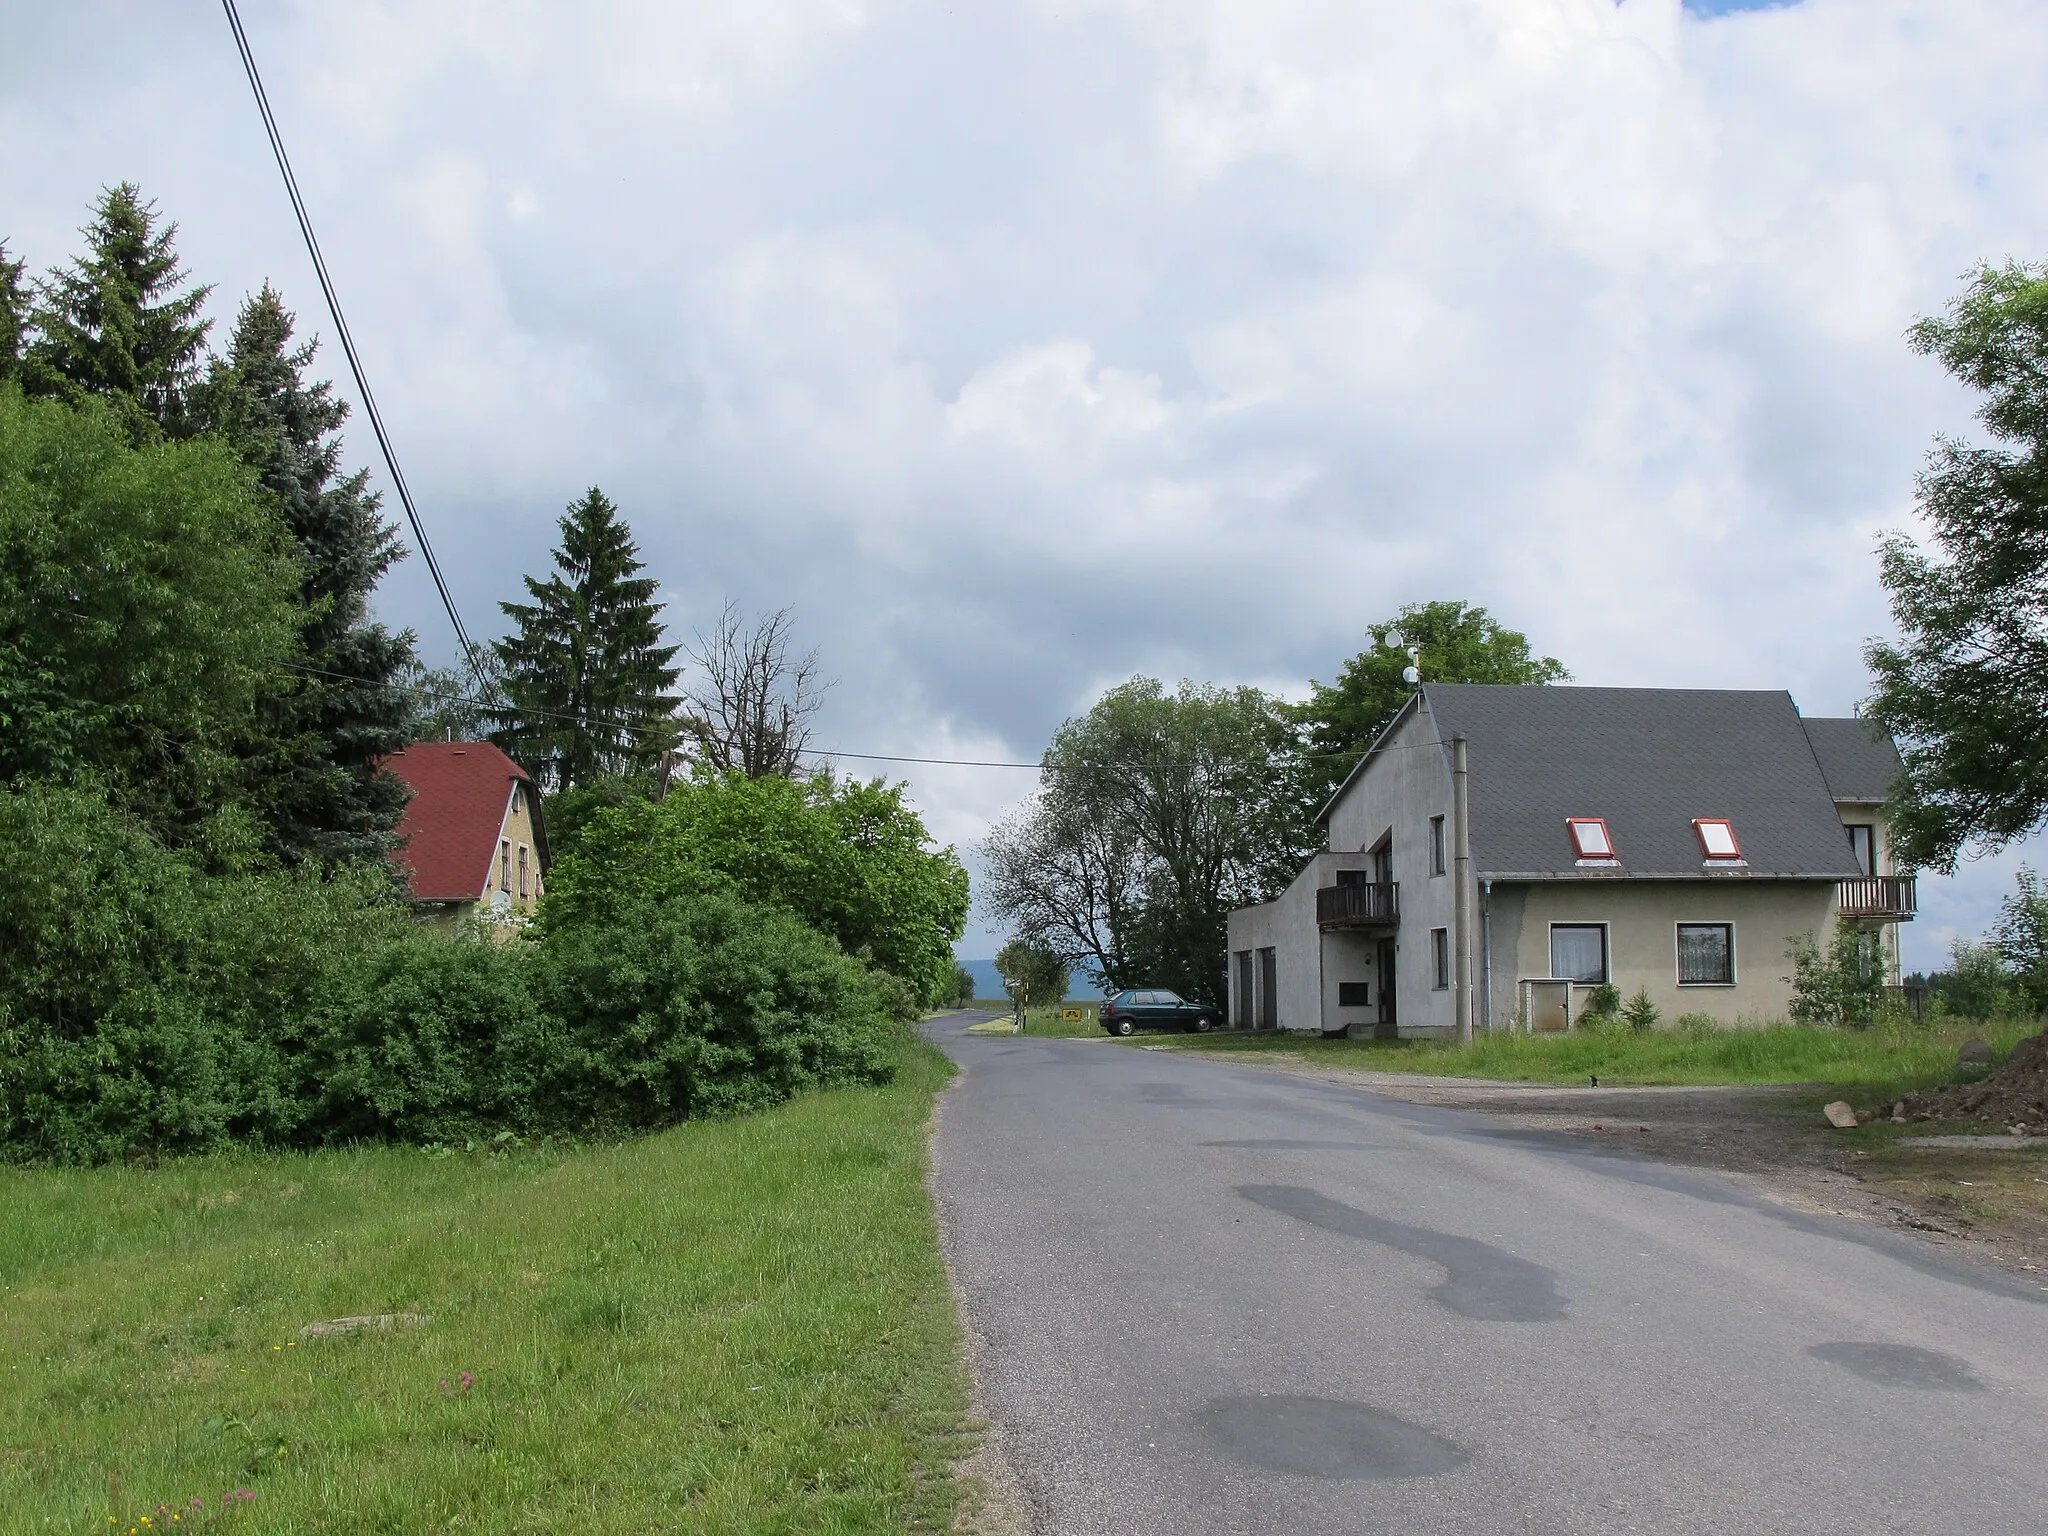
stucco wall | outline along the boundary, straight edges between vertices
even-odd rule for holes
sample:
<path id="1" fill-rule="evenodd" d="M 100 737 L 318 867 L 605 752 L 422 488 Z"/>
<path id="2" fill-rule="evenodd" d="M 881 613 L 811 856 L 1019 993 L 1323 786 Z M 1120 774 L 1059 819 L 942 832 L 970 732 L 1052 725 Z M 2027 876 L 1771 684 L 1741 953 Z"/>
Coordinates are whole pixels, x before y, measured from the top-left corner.
<path id="1" fill-rule="evenodd" d="M 542 888 L 542 879 L 528 791 L 522 785 L 511 793 L 499 836 L 499 843 L 510 842 L 510 861 L 501 866 L 497 844 L 493 844 L 488 875 L 484 888 L 482 905 L 487 909 L 495 909 L 500 905 L 496 898 L 500 890 L 507 891 L 509 909 L 530 915 L 537 905 Z M 520 895 L 520 850 L 526 851 L 527 865 L 526 894 Z"/>
<path id="2" fill-rule="evenodd" d="M 1549 929 L 1552 922 L 1608 924 L 1611 980 L 1625 998 L 1644 988 L 1668 1024 L 1684 1013 L 1701 1013 L 1727 1024 L 1768 1022 L 1785 1019 L 1791 998 L 1788 938 L 1805 933 L 1825 943 L 1833 928 L 1837 886 L 1831 881 L 1775 881 L 1724 878 L 1698 881 L 1579 881 L 1493 886 L 1490 907 L 1493 983 L 1493 1028 L 1510 1028 L 1514 1025 L 1520 980 L 1550 976 Z M 1682 922 L 1734 924 L 1736 982 L 1731 986 L 1678 985 L 1675 925 Z"/>

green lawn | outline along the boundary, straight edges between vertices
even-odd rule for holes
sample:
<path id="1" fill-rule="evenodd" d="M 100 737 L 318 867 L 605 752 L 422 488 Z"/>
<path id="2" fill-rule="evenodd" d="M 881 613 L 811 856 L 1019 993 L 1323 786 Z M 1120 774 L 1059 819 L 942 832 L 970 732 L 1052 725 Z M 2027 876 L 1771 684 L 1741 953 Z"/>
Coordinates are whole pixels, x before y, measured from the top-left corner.
<path id="1" fill-rule="evenodd" d="M 1143 1043 L 1206 1051 L 1294 1055 L 1319 1066 L 1540 1083 L 1583 1083 L 1596 1074 L 1603 1085 L 1663 1085 L 1818 1083 L 1859 1089 L 1864 1097 L 1900 1093 L 1951 1081 L 1957 1046 L 1972 1035 L 1984 1038 L 2001 1056 L 2039 1024 L 2013 1022 L 1857 1030 L 1778 1025 L 1755 1029 L 1574 1031 L 1562 1035 L 1484 1034 L 1469 1048 L 1450 1043 L 1332 1040 L 1284 1034 L 1221 1033 L 1208 1036 L 1145 1035 Z"/>
<path id="2" fill-rule="evenodd" d="M 924 1173 L 930 1103 L 951 1069 L 928 1045 L 906 1043 L 894 1087 L 815 1094 L 772 1112 L 597 1149 L 430 1152 L 407 1148 L 193 1160 L 156 1169 L 0 1170 L 0 1532 L 154 1531 L 216 1521 L 248 1532 L 831 1533 L 947 1528 L 955 1495 L 947 1463 L 964 1449 L 965 1376 Z M 348 1315 L 430 1315 L 426 1325 L 332 1338 L 301 1338 L 302 1325 Z"/>

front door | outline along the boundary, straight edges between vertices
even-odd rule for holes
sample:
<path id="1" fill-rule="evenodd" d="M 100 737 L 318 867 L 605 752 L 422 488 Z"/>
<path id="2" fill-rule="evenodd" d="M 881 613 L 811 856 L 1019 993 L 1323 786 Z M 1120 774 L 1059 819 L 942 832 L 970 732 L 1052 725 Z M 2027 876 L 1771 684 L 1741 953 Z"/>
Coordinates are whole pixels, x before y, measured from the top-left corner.
<path id="1" fill-rule="evenodd" d="M 1396 976 L 1397 941 L 1391 938 L 1382 938 L 1376 944 L 1376 966 L 1379 1000 L 1376 1038 L 1395 1038 L 1397 1031 L 1396 1000 L 1397 995 Z"/>

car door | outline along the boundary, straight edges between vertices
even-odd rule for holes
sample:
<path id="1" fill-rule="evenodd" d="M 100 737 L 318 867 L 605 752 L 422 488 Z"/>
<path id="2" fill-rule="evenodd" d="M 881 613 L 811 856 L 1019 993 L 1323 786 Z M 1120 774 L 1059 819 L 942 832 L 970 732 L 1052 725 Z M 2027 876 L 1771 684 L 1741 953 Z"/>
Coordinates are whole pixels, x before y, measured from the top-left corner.
<path id="1" fill-rule="evenodd" d="M 1163 1021 L 1160 999 L 1163 994 L 1153 989 L 1140 989 L 1135 994 L 1135 1016 L 1142 1027 L 1158 1027 Z"/>
<path id="2" fill-rule="evenodd" d="M 1189 1007 L 1178 994 L 1169 990 L 1162 990 L 1155 993 L 1158 1003 L 1156 1020 L 1162 1027 L 1177 1028 L 1189 1022 Z"/>

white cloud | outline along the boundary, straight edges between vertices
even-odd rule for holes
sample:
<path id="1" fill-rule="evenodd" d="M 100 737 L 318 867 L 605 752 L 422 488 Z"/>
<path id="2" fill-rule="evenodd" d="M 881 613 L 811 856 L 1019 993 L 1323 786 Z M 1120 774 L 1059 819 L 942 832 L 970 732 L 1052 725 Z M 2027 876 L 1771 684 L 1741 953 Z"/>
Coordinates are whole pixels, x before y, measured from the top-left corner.
<path id="1" fill-rule="evenodd" d="M 2035 0 L 1818 0 L 1702 21 L 1666 0 L 1456 0 L 1335 6 L 1304 0 L 1064 0 L 996 9 L 907 0 L 765 0 L 749 5 L 356 0 L 253 15 L 254 41 L 387 415 L 473 628 L 543 559 L 559 507 L 594 480 L 625 504 L 685 628 L 730 593 L 754 607 L 790 602 L 842 681 L 825 723 L 835 745 L 931 756 L 1032 757 L 1056 721 L 1132 670 L 1233 681 L 1328 677 L 1372 621 L 1405 601 L 1450 594 L 1486 603 L 1590 682 L 1789 686 L 1810 711 L 1841 712 L 1864 691 L 1860 642 L 1886 624 L 1871 551 L 1878 530 L 1910 518 L 1912 472 L 1934 433 L 1966 427 L 1968 400 L 1901 339 L 1976 260 L 2048 255 L 2048 19 Z M 0 138 L 39 149 L 0 161 L 1 236 L 40 267 L 65 257 L 96 186 L 133 175 L 181 222 L 188 261 L 229 303 L 269 275 L 314 322 L 313 289 L 224 31 L 203 12 L 87 0 L 13 17 L 0 72 Z M 963 842 L 1021 788 L 1006 770 L 908 770 L 935 827 Z M 1980 866 L 1929 899 L 1942 927 L 1979 921 L 2007 879 Z M 438 637 L 432 594 L 415 568 L 392 582 L 390 612 Z"/>

